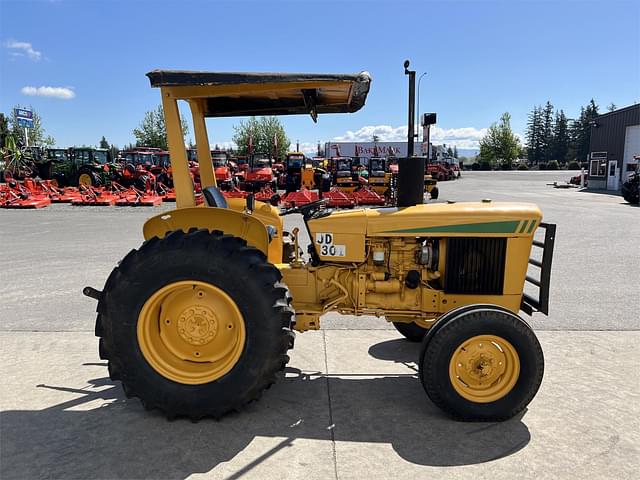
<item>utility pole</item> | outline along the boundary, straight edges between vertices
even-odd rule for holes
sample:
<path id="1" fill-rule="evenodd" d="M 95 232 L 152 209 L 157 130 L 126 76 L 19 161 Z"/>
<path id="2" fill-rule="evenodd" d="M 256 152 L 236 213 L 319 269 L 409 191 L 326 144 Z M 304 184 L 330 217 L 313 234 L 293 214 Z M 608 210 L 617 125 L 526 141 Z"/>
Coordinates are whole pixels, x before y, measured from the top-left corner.
<path id="1" fill-rule="evenodd" d="M 417 103 L 416 116 L 416 120 L 419 124 L 420 112 L 420 91 L 421 81 L 424 76 L 427 75 L 427 72 L 423 72 L 418 79 L 417 86 Z M 416 134 L 416 140 L 420 140 L 419 133 L 419 127 L 418 130 Z"/>
<path id="2" fill-rule="evenodd" d="M 415 76 L 416 72 L 409 70 L 410 62 L 409 60 L 405 60 L 404 65 L 405 73 L 409 78 L 409 94 L 408 117 L 407 153 L 408 158 L 414 156 L 415 121 Z"/>

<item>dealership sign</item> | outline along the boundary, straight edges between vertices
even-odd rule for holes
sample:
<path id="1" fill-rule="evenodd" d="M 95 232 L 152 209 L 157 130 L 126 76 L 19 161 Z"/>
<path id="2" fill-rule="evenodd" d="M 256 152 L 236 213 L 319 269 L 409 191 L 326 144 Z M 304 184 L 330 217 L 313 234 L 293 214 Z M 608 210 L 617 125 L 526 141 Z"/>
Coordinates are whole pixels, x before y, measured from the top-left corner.
<path id="1" fill-rule="evenodd" d="M 33 112 L 25 109 L 15 108 L 14 112 L 19 126 L 27 128 L 34 128 L 33 116 Z"/>
<path id="2" fill-rule="evenodd" d="M 325 145 L 325 158 L 342 156 L 351 157 L 363 157 L 367 158 L 376 157 L 406 157 L 407 153 L 407 142 L 327 142 Z M 422 144 L 416 144 L 416 155 L 422 155 Z"/>

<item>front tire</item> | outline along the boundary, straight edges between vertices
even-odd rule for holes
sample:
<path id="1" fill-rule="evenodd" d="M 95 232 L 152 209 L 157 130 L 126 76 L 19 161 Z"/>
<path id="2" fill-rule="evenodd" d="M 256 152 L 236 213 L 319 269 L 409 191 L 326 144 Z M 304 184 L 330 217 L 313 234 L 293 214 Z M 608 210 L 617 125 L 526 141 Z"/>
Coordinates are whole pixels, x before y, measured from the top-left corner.
<path id="1" fill-rule="evenodd" d="M 544 370 L 543 353 L 538 341 L 530 327 L 516 315 L 510 312 L 488 308 L 477 308 L 454 317 L 437 330 L 433 336 L 425 338 L 420 352 L 419 363 L 420 379 L 427 394 L 434 404 L 454 417 L 466 421 L 501 421 L 513 417 L 524 409 L 534 397 L 541 383 Z"/>
<path id="2" fill-rule="evenodd" d="M 288 289 L 280 282 L 281 274 L 258 249 L 247 246 L 245 240 L 215 231 L 193 230 L 188 233 L 176 230 L 162 239 L 152 238 L 126 256 L 108 279 L 98 305 L 96 333 L 100 337 L 100 355 L 109 362 L 109 373 L 112 380 L 121 380 L 126 395 L 139 397 L 146 408 L 159 408 L 167 417 L 186 416 L 194 420 L 209 416 L 217 418 L 258 398 L 276 379 L 277 373 L 284 368 L 289 359 L 285 352 L 293 346 L 293 311 L 289 305 Z"/>
<path id="3" fill-rule="evenodd" d="M 403 335 L 406 339 L 412 342 L 421 342 L 427 333 L 427 329 L 420 326 L 413 322 L 409 323 L 403 322 L 392 322 L 397 331 Z"/>

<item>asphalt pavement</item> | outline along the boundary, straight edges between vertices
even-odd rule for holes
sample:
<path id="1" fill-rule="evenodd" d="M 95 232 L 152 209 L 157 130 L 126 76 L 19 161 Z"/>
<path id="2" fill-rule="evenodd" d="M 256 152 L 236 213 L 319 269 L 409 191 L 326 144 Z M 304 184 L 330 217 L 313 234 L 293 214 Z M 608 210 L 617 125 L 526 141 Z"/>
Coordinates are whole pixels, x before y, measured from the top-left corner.
<path id="1" fill-rule="evenodd" d="M 85 284 L 101 289 L 114 264 L 142 241 L 141 228 L 146 218 L 170 208 L 86 207 L 55 205 L 36 211 L 0 210 L 0 381 L 0 479 L 47 478 L 342 478 L 585 478 L 640 478 L 640 376 L 634 353 L 640 338 L 640 211 L 616 195 L 555 188 L 546 184 L 571 177 L 572 172 L 465 172 L 460 180 L 440 184 L 441 201 L 482 199 L 535 202 L 543 209 L 544 221 L 558 224 L 552 279 L 550 315 L 528 318 L 542 342 L 547 368 L 540 392 L 523 414 L 504 423 L 461 423 L 450 420 L 429 402 L 416 377 L 417 346 L 404 340 L 380 318 L 323 316 L 321 332 L 299 333 L 285 377 L 245 411 L 214 421 L 167 421 L 156 412 L 145 412 L 136 399 L 126 399 L 118 382 L 109 381 L 105 363 L 97 357 L 97 340 L 93 335 L 96 302 L 80 295 Z M 286 219 L 288 225 L 300 225 L 300 217 Z"/>

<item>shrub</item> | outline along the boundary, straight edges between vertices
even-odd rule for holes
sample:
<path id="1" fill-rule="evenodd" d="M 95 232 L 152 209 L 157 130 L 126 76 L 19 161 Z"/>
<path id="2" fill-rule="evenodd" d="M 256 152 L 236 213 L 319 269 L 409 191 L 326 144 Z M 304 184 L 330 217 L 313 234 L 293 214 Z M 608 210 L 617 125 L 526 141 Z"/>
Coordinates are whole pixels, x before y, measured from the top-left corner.
<path id="1" fill-rule="evenodd" d="M 517 170 L 528 170 L 528 166 L 527 165 L 523 163 L 524 164 L 520 164 L 517 168 Z"/>
<path id="2" fill-rule="evenodd" d="M 552 160 L 547 163 L 546 168 L 549 170 L 557 170 L 559 169 L 559 165 L 557 160 Z"/>
<path id="3" fill-rule="evenodd" d="M 545 163 L 539 163 L 538 165 L 538 169 L 541 170 L 547 170 L 547 164 Z"/>
<path id="4" fill-rule="evenodd" d="M 491 165 L 489 162 L 484 161 L 480 163 L 480 170 L 487 171 L 488 171 L 492 170 Z"/>
<path id="5" fill-rule="evenodd" d="M 501 162 L 500 168 L 503 170 L 512 170 L 512 166 L 511 163 L 503 162 L 502 164 Z"/>
<path id="6" fill-rule="evenodd" d="M 471 170 L 476 171 L 480 169 L 480 164 L 476 162 L 471 165 Z"/>
<path id="7" fill-rule="evenodd" d="M 577 161 L 573 160 L 574 161 L 569 162 L 568 167 L 569 170 L 580 170 L 580 165 Z"/>

